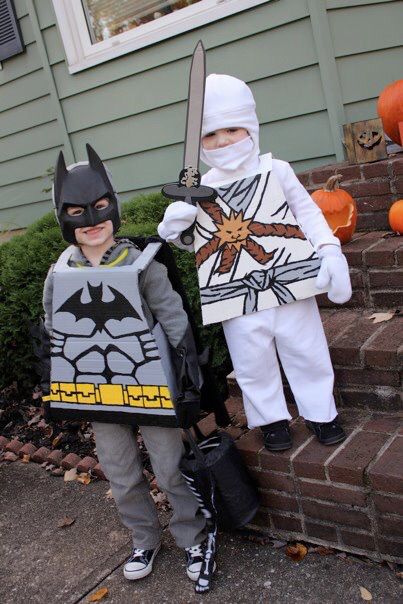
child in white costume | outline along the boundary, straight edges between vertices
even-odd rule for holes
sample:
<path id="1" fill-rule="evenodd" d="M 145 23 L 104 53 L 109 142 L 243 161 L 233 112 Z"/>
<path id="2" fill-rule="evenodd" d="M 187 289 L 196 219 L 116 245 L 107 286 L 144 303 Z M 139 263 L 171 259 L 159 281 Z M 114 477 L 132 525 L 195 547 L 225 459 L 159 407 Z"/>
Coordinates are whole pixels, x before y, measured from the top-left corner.
<path id="1" fill-rule="evenodd" d="M 279 357 L 295 398 L 300 414 L 322 443 L 330 445 L 342 440 L 346 437 L 338 422 L 333 393 L 334 376 L 327 344 L 315 297 L 305 299 L 223 321 L 223 327 L 238 383 L 241 389 L 249 428 L 262 427 L 266 447 L 271 450 L 282 450 L 292 446 L 289 424 L 291 417 L 287 409 L 276 351 Z M 344 303 L 352 296 L 347 262 L 341 251 L 339 239 L 334 237 L 321 212 L 299 181 L 288 163 L 271 158 L 271 154 L 259 156 L 259 127 L 252 92 L 244 82 L 228 75 L 213 74 L 207 77 L 203 120 L 201 159 L 212 168 L 202 177 L 202 184 L 216 186 L 223 182 L 234 181 L 261 171 L 263 164 L 277 177 L 289 206 L 304 233 L 322 260 L 316 282 L 318 289 L 328 287 L 328 298 L 337 303 Z M 198 208 L 182 202 L 174 202 L 167 209 L 158 230 L 161 237 L 180 245 L 179 238 L 181 232 L 194 223 Z"/>

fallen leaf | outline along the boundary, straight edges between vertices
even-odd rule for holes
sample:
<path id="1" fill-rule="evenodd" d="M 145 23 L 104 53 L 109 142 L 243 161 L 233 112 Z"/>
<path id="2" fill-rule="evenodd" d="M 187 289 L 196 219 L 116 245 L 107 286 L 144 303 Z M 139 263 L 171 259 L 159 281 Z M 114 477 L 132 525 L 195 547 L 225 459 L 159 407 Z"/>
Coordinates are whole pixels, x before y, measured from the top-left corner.
<path id="1" fill-rule="evenodd" d="M 366 601 L 372 601 L 372 594 L 364 587 L 360 586 L 360 594 L 362 599 Z"/>
<path id="2" fill-rule="evenodd" d="M 65 470 L 64 469 L 59 467 L 60 468 L 56 468 L 51 471 L 51 475 L 56 476 L 62 476 L 65 472 Z"/>
<path id="3" fill-rule="evenodd" d="M 277 549 L 281 549 L 283 547 L 287 545 L 287 543 L 283 541 L 279 540 L 275 540 L 272 542 L 272 546 Z"/>
<path id="4" fill-rule="evenodd" d="M 75 518 L 69 517 L 70 516 L 65 516 L 60 520 L 58 521 L 57 526 L 59 528 L 64 528 L 68 526 L 70 526 L 75 522 Z"/>
<path id="5" fill-rule="evenodd" d="M 79 482 L 83 484 L 89 484 L 91 481 L 91 479 L 88 473 L 81 473 L 77 475 L 76 480 Z"/>
<path id="6" fill-rule="evenodd" d="M 63 437 L 63 432 L 61 432 L 53 439 L 52 443 L 52 447 L 54 448 L 58 447 L 57 446 L 60 442 Z"/>
<path id="7" fill-rule="evenodd" d="M 386 312 L 380 312 L 374 313 L 370 316 L 368 318 L 373 320 L 374 324 L 382 322 L 388 321 L 395 316 L 396 312 L 397 311 L 390 311 Z"/>
<path id="8" fill-rule="evenodd" d="M 403 572 L 396 572 L 396 577 L 399 579 L 403 580 Z"/>
<path id="9" fill-rule="evenodd" d="M 105 500 L 106 499 L 108 500 L 113 499 L 112 491 L 111 488 L 106 492 L 105 496 Z"/>
<path id="10" fill-rule="evenodd" d="M 322 546 L 317 546 L 319 547 L 312 548 L 311 552 L 316 553 L 317 553 L 322 556 L 333 555 L 335 554 L 335 551 L 333 549 Z"/>
<path id="11" fill-rule="evenodd" d="M 76 468 L 72 468 L 72 469 L 66 471 L 64 475 L 64 481 L 66 482 L 71 481 L 75 481 L 77 477 L 77 470 Z"/>
<path id="12" fill-rule="evenodd" d="M 30 459 L 30 455 L 28 454 L 24 454 L 21 460 L 24 463 L 29 463 Z"/>
<path id="13" fill-rule="evenodd" d="M 53 427 L 49 425 L 45 425 L 47 426 L 44 426 L 44 435 L 45 437 L 50 439 L 52 437 L 53 433 Z"/>
<path id="14" fill-rule="evenodd" d="M 39 422 L 41 420 L 42 416 L 40 413 L 36 415 L 33 418 L 27 422 L 27 425 L 30 426 L 34 424 Z"/>
<path id="15" fill-rule="evenodd" d="M 104 587 L 98 590 L 92 594 L 88 597 L 87 602 L 97 602 L 104 598 L 105 597 L 107 597 L 109 592 L 108 588 Z"/>
<path id="16" fill-rule="evenodd" d="M 308 551 L 307 547 L 303 544 L 299 543 L 294 544 L 296 545 L 291 545 L 286 548 L 285 552 L 287 556 L 291 558 L 294 562 L 298 562 L 302 561 L 308 552 Z"/>

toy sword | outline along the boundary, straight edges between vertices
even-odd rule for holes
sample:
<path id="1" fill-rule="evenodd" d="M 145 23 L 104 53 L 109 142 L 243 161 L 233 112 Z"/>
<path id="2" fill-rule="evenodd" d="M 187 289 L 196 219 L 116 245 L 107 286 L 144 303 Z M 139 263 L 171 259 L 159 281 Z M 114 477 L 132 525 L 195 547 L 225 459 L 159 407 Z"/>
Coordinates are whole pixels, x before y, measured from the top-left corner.
<path id="1" fill-rule="evenodd" d="M 193 205 L 202 200 L 214 200 L 218 194 L 214 189 L 200 184 L 201 178 L 199 170 L 199 158 L 205 87 L 205 50 L 201 39 L 196 46 L 193 54 L 190 72 L 188 98 L 184 153 L 183 167 L 180 172 L 178 182 L 166 184 L 162 189 L 162 194 L 166 197 L 173 200 L 180 200 Z M 181 233 L 180 239 L 182 243 L 186 245 L 192 244 L 194 240 L 193 225 Z"/>

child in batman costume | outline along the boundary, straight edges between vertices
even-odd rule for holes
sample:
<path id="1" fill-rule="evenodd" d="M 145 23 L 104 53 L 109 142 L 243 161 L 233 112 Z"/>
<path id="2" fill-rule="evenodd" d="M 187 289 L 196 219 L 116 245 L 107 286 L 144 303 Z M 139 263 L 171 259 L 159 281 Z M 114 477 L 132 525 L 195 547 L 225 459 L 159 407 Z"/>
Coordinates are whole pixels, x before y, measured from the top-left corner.
<path id="1" fill-rule="evenodd" d="M 188 428 L 197 421 L 199 414 L 201 381 L 194 341 L 190 335 L 189 322 L 180 296 L 172 287 L 165 267 L 153 259 L 161 243 L 151 243 L 142 250 L 127 239 L 115 240 L 114 236 L 120 225 L 119 202 L 107 170 L 93 149 L 87 144 L 88 161 L 66 167 L 61 152 L 55 170 L 54 199 L 55 211 L 65 240 L 71 244 L 50 269 L 44 287 L 45 328 L 51 343 L 51 370 L 49 395 L 43 397 L 51 419 L 77 418 L 92 421 L 99 460 L 108 478 L 123 523 L 133 531 L 133 552 L 124 568 L 124 577 L 134 580 L 147 576 L 152 570 L 154 558 L 159 551 L 162 531 L 143 471 L 134 426 L 139 424 L 159 486 L 165 491 L 174 510 L 170 528 L 178 546 L 185 549 L 188 577 L 196 582 L 202 564 L 205 521 L 179 470 L 183 447 L 180 428 Z"/>
<path id="2" fill-rule="evenodd" d="M 204 316 L 208 317 L 214 302 L 219 301 L 222 322 L 237 380 L 241 388 L 249 427 L 261 427 L 266 448 L 274 452 L 292 447 L 289 423 L 291 417 L 286 406 L 277 354 L 290 384 L 301 415 L 322 444 L 329 445 L 342 441 L 346 436 L 338 421 L 333 392 L 334 376 L 327 345 L 314 294 L 328 285 L 328 298 L 337 303 L 344 303 L 352 296 L 347 262 L 341 251 L 339 240 L 333 235 L 322 214 L 299 181 L 288 163 L 272 158 L 271 154 L 259 156 L 259 127 L 252 92 L 245 83 L 232 76 L 213 74 L 207 77 L 203 117 L 201 158 L 211 169 L 202 178 L 201 183 L 216 188 L 219 194 L 216 202 L 195 207 L 180 201 L 171 203 L 158 230 L 161 237 L 182 247 L 178 236 L 197 220 L 195 228 L 195 247 L 200 281 L 201 265 L 210 269 Z M 279 234 L 297 239 L 293 249 L 309 245 L 305 266 L 310 267 L 311 290 L 297 297 L 292 267 L 305 264 L 286 260 L 279 258 Z M 220 285 L 228 275 L 236 275 Z M 231 219 L 236 226 L 230 231 Z"/>

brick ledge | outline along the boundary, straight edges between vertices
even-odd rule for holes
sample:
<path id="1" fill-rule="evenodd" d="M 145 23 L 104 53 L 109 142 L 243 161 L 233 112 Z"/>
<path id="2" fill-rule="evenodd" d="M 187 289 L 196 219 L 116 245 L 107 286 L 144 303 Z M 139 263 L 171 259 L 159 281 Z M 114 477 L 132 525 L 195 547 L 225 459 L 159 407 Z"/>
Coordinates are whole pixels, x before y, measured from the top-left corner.
<path id="1" fill-rule="evenodd" d="M 341 410 L 340 417 L 348 435 L 346 442 L 332 447 L 321 446 L 305 426 L 301 418 L 295 418 L 291 424 L 294 444 L 292 449 L 279 453 L 272 453 L 264 449 L 260 429 L 248 430 L 240 398 L 234 397 L 227 402 L 233 425 L 227 430 L 236 440 L 238 448 L 261 492 L 262 506 L 251 524 L 259 529 L 288 540 L 298 539 L 366 556 L 372 559 L 403 563 L 403 413 L 375 413 L 367 410 L 347 409 Z M 198 423 L 206 436 L 216 428 L 213 417 L 209 416 Z"/>

